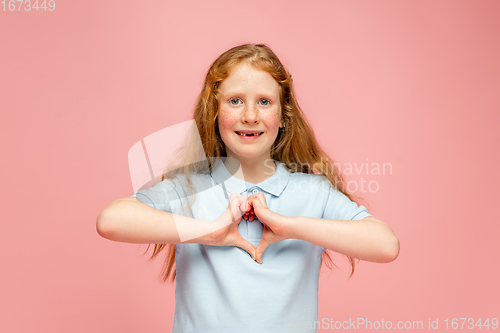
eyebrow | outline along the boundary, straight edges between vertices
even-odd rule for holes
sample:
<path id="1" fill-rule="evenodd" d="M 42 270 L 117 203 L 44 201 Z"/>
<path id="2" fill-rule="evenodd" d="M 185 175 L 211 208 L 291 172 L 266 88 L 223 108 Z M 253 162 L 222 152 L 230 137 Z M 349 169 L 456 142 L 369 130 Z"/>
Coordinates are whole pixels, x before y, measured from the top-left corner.
<path id="1" fill-rule="evenodd" d="M 223 96 L 234 95 L 246 95 L 245 93 L 238 91 L 234 90 L 236 91 L 229 91 L 223 94 Z M 276 96 L 272 93 L 266 92 L 265 93 L 261 92 L 256 94 L 260 96 L 266 96 L 272 97 Z M 278 94 L 275 95 L 278 97 L 279 97 L 279 91 Z"/>

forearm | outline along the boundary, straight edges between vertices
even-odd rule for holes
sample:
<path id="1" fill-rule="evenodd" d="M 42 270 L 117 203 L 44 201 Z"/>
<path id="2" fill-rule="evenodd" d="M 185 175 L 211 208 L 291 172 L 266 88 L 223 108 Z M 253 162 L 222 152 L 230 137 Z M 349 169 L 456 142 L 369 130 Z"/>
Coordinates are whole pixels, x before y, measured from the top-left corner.
<path id="1" fill-rule="evenodd" d="M 124 200 L 119 200 L 115 201 L 104 210 L 97 218 L 97 231 L 103 237 L 115 241 L 131 243 L 150 244 L 189 243 L 209 243 L 213 227 L 211 223 L 205 220 L 200 220 L 159 210 L 140 202 Z"/>
<path id="2" fill-rule="evenodd" d="M 291 218 L 290 229 L 290 238 L 300 239 L 351 257 L 367 261 L 376 262 L 389 262 L 395 259 L 399 253 L 399 241 L 389 226 L 381 221 L 375 219 L 365 220 L 352 220 L 344 221 L 298 216 Z"/>

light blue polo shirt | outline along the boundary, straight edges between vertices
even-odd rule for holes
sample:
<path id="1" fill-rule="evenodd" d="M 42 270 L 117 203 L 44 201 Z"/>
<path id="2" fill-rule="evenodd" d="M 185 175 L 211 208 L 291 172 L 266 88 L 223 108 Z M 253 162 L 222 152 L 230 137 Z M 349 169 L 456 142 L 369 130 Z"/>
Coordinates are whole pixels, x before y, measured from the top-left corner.
<path id="1" fill-rule="evenodd" d="M 222 333 L 249 332 L 253 333 L 316 332 L 316 328 L 309 329 L 318 319 L 318 283 L 322 253 L 326 249 L 299 239 L 288 239 L 268 246 L 263 255 L 263 264 L 256 263 L 245 250 L 232 246 L 212 246 L 193 243 L 176 243 L 176 270 L 175 312 L 172 333 Z M 211 174 L 198 174 L 191 176 L 197 189 L 203 189 L 196 196 L 196 203 L 186 214 L 180 211 L 181 201 L 186 199 L 183 190 L 184 178 L 163 181 L 151 188 L 139 191 L 133 195 L 139 200 L 155 208 L 200 219 L 213 221 L 221 215 L 228 206 L 228 199 L 231 193 L 239 193 L 247 197 L 255 193 L 263 192 L 270 210 L 286 216 L 303 216 L 339 220 L 360 220 L 370 215 L 364 206 L 359 206 L 333 187 L 326 177 L 317 174 L 291 173 L 280 161 L 276 161 L 276 170 L 272 176 L 256 185 L 234 177 L 222 162 L 214 167 Z M 264 231 L 263 224 L 256 219 L 252 222 L 242 219 L 238 227 L 241 236 L 257 247 Z"/>

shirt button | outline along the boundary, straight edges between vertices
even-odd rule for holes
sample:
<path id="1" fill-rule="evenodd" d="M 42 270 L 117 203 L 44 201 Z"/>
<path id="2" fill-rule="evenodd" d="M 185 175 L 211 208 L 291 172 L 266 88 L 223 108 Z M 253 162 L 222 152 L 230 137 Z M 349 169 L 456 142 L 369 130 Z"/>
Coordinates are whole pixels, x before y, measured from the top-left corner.
<path id="1" fill-rule="evenodd" d="M 255 188 L 252 192 L 253 194 L 257 194 L 259 191 L 256 189 Z"/>

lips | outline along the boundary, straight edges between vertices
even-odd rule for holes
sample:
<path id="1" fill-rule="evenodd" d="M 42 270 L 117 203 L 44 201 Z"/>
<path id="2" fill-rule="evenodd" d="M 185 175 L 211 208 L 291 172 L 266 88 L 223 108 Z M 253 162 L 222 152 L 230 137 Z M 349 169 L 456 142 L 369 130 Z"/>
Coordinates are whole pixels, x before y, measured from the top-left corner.
<path id="1" fill-rule="evenodd" d="M 235 133 L 241 136 L 259 136 L 263 134 L 263 132 L 259 131 L 235 131 Z"/>

